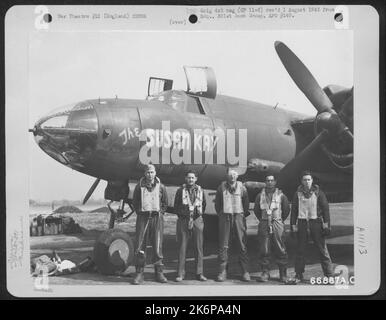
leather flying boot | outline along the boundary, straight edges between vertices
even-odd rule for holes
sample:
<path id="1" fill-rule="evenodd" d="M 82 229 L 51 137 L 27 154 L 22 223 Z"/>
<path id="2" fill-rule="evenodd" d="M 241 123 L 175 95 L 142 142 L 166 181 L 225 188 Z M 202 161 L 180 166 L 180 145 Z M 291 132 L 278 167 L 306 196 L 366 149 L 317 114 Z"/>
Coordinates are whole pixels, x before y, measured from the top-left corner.
<path id="1" fill-rule="evenodd" d="M 259 277 L 257 279 L 258 282 L 266 282 L 270 279 L 270 275 L 269 271 L 263 271 Z"/>
<path id="2" fill-rule="evenodd" d="M 133 279 L 133 284 L 135 285 L 139 285 L 143 283 L 144 281 L 144 275 L 143 277 L 144 268 L 136 268 L 136 276 L 134 280 Z"/>
<path id="3" fill-rule="evenodd" d="M 242 281 L 247 282 L 251 281 L 250 275 L 249 272 L 244 272 L 241 279 Z"/>
<path id="4" fill-rule="evenodd" d="M 184 280 L 185 276 L 184 278 L 184 275 L 178 275 L 175 280 L 176 282 L 180 282 Z"/>
<path id="5" fill-rule="evenodd" d="M 202 274 L 197 274 L 196 277 L 197 280 L 205 282 L 203 281 L 207 281 L 207 278 Z"/>
<path id="6" fill-rule="evenodd" d="M 296 284 L 302 282 L 304 282 L 304 277 L 302 273 L 297 273 L 295 276 L 295 282 Z"/>
<path id="7" fill-rule="evenodd" d="M 218 275 L 216 280 L 219 282 L 223 282 L 225 281 L 227 277 L 226 266 L 220 266 L 220 273 Z"/>
<path id="8" fill-rule="evenodd" d="M 165 277 L 163 273 L 162 266 L 160 265 L 156 265 L 155 267 L 155 271 L 156 281 L 162 283 L 167 283 L 168 281 L 166 277 Z"/>
<path id="9" fill-rule="evenodd" d="M 288 280 L 287 275 L 287 269 L 284 267 L 283 267 L 279 268 L 279 270 L 280 282 L 285 283 L 287 283 Z"/>

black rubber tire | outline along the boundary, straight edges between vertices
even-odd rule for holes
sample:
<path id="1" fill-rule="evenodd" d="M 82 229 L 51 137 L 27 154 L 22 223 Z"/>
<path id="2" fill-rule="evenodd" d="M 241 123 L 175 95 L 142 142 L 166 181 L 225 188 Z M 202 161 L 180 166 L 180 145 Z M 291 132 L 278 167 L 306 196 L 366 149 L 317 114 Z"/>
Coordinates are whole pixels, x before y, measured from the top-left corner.
<path id="1" fill-rule="evenodd" d="M 99 272 L 103 274 L 110 275 L 116 274 L 118 272 L 122 272 L 127 269 L 127 267 L 131 265 L 134 259 L 134 246 L 131 238 L 128 233 L 122 230 L 118 229 L 109 229 L 101 234 L 97 239 L 94 246 L 94 261 L 96 265 Z M 127 257 L 122 258 L 120 251 L 116 250 L 114 252 L 110 252 L 110 246 L 114 243 L 118 243 L 123 240 L 127 245 L 125 254 Z"/>

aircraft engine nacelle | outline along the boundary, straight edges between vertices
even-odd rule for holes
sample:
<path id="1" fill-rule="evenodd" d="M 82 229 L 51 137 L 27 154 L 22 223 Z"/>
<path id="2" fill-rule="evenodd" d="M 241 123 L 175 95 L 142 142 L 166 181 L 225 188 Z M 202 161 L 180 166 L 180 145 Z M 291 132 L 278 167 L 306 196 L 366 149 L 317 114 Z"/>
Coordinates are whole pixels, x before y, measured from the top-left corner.
<path id="1" fill-rule="evenodd" d="M 254 202 L 257 195 L 265 186 L 265 183 L 261 182 L 250 181 L 246 181 L 245 183 L 244 181 L 244 186 L 245 186 L 248 192 L 249 201 L 252 202 Z"/>
<path id="2" fill-rule="evenodd" d="M 279 173 L 280 171 L 284 166 L 284 164 L 280 162 L 258 159 L 254 158 L 256 159 L 250 159 L 248 162 L 248 172 L 264 175 L 264 176 L 269 173 L 275 175 Z"/>
<path id="3" fill-rule="evenodd" d="M 266 160 L 255 158 L 248 160 L 248 165 L 246 181 L 245 180 L 244 185 L 247 189 L 250 201 L 253 202 L 256 196 L 265 186 L 265 178 L 267 174 L 272 174 L 278 177 L 280 171 L 284 166 L 284 164 L 280 162 Z M 248 178 L 252 178 L 250 179 L 254 181 L 248 181 Z M 262 182 L 256 182 L 260 180 Z"/>
<path id="4" fill-rule="evenodd" d="M 324 112 L 318 114 L 315 121 L 314 126 L 315 135 L 317 136 L 323 129 L 327 129 L 331 133 L 331 138 L 326 140 L 321 146 L 321 148 L 335 166 L 340 169 L 349 171 L 352 170 L 353 164 L 353 141 L 348 139 L 345 135 L 341 135 L 336 128 L 340 128 L 340 121 L 344 122 L 349 130 L 353 133 L 353 88 L 349 89 L 334 85 L 329 85 L 323 89 L 333 104 L 336 114 Z"/>

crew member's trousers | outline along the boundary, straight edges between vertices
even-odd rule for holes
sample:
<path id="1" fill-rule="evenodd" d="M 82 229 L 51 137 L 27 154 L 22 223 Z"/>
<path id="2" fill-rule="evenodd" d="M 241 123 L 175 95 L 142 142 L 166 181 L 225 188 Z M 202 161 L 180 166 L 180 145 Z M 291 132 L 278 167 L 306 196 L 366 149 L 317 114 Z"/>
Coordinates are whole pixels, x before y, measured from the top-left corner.
<path id="1" fill-rule="evenodd" d="M 220 272 L 226 269 L 228 258 L 228 252 L 231 235 L 233 231 L 235 236 L 236 241 L 239 251 L 239 263 L 243 272 L 244 273 L 248 271 L 247 239 L 247 231 L 246 220 L 242 212 L 237 214 L 218 214 L 219 222 L 219 253 L 218 257 Z"/>
<path id="2" fill-rule="evenodd" d="M 269 271 L 270 257 L 272 252 L 279 267 L 279 269 L 286 268 L 288 261 L 288 257 L 283 239 L 284 229 L 284 225 L 282 221 L 273 219 L 272 222 L 272 229 L 273 233 L 269 235 L 269 229 L 268 220 L 261 220 L 258 226 L 258 231 L 260 246 L 260 262 L 262 271 Z"/>
<path id="3" fill-rule="evenodd" d="M 295 271 L 298 275 L 304 273 L 305 269 L 305 253 L 308 241 L 308 233 L 307 229 L 309 228 L 310 235 L 317 250 L 318 250 L 320 262 L 325 276 L 329 276 L 333 274 L 333 268 L 331 259 L 326 245 L 325 238 L 322 233 L 322 221 L 319 219 L 310 219 L 307 224 L 307 219 L 298 219 L 297 246 L 297 250 L 295 264 Z"/>
<path id="4" fill-rule="evenodd" d="M 177 221 L 177 228 L 176 232 L 179 251 L 178 268 L 178 272 L 177 270 L 179 276 L 185 276 L 185 271 L 186 253 L 189 239 L 192 238 L 193 243 L 194 247 L 194 252 L 196 267 L 196 274 L 203 274 L 203 231 L 204 225 L 203 218 L 204 217 L 200 216 L 194 220 L 192 230 L 189 230 L 188 226 L 189 222 L 189 217 L 179 217 Z"/>
<path id="5" fill-rule="evenodd" d="M 162 213 L 155 213 L 151 214 L 145 213 L 138 213 L 136 221 L 136 237 L 135 264 L 136 268 L 144 268 L 146 260 L 146 255 L 147 239 L 150 238 L 150 243 L 152 247 L 153 252 L 152 259 L 155 266 L 162 266 L 163 264 L 162 244 L 163 240 L 163 230 L 164 220 Z M 146 225 L 149 220 L 149 222 L 146 232 L 145 229 Z"/>

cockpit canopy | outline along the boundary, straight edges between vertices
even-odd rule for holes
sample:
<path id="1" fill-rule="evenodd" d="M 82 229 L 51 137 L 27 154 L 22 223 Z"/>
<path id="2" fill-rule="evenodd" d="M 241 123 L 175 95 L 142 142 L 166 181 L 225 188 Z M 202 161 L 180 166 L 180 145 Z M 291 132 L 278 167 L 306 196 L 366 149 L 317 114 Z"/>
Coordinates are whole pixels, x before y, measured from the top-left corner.
<path id="1" fill-rule="evenodd" d="M 98 130 L 98 118 L 93 106 L 87 100 L 79 103 L 65 106 L 55 110 L 46 116 L 42 118 L 35 124 L 34 131 L 34 137 L 39 147 L 51 157 L 63 164 L 75 168 L 82 168 L 88 160 L 92 158 L 93 153 L 96 147 Z"/>
<path id="2" fill-rule="evenodd" d="M 201 97 L 204 98 L 215 99 L 217 90 L 217 85 L 215 75 L 213 69 L 209 67 L 202 67 L 184 66 L 184 71 L 186 76 L 187 84 L 187 88 L 186 92 L 191 96 Z M 173 86 L 173 80 L 169 79 L 154 77 L 150 77 L 148 87 L 148 99 L 155 97 L 162 92 L 171 90 Z"/>
<path id="3" fill-rule="evenodd" d="M 203 107 L 199 98 L 189 95 L 185 92 L 181 90 L 171 90 L 162 92 L 156 96 L 151 97 L 150 100 L 154 100 L 159 101 L 169 106 L 175 110 L 181 112 L 187 112 L 201 114 L 205 114 L 205 111 Z"/>
<path id="4" fill-rule="evenodd" d="M 92 105 L 87 101 L 83 101 L 74 105 L 74 104 L 64 106 L 56 109 L 52 112 L 40 120 L 38 126 L 47 132 L 53 133 L 70 132 L 70 131 L 95 132 L 98 130 L 98 123 L 96 114 L 94 109 Z"/>

